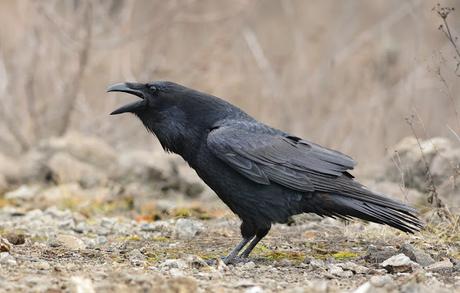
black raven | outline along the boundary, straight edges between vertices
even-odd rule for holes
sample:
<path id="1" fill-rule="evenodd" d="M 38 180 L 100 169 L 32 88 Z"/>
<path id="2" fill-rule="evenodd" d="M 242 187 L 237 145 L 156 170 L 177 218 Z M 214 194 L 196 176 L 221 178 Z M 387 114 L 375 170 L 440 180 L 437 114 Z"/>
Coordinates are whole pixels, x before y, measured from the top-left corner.
<path id="1" fill-rule="evenodd" d="M 371 191 L 356 181 L 349 172 L 355 165 L 354 160 L 343 154 L 271 127 L 259 122 L 237 107 L 219 98 L 167 81 L 157 81 L 150 83 L 121 83 L 110 86 L 107 92 L 123 92 L 135 95 L 141 99 L 121 107 L 111 113 L 112 115 L 128 112 L 133 113 L 140 118 L 145 127 L 157 137 L 164 150 L 179 154 L 216 193 L 225 204 L 242 220 L 241 231 L 243 239 L 225 259 L 225 263 L 230 263 L 238 257 L 246 258 L 260 240 L 267 235 L 273 223 L 286 223 L 291 216 L 302 213 L 315 213 L 319 215 L 345 219 L 354 217 L 381 224 L 385 224 L 406 232 L 412 233 L 421 229 L 423 223 L 417 218 L 415 209 L 385 196 Z M 238 256 L 239 252 L 250 242 L 244 251 Z"/>

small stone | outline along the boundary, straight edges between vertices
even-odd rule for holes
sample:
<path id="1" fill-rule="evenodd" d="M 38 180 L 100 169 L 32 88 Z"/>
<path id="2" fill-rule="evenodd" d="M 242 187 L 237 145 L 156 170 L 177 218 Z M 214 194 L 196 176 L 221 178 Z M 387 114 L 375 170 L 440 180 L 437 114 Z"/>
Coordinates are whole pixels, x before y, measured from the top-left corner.
<path id="1" fill-rule="evenodd" d="M 184 271 L 180 269 L 176 268 L 171 268 L 168 272 L 171 277 L 182 277 L 186 275 Z"/>
<path id="2" fill-rule="evenodd" d="M 436 262 L 435 261 L 435 260 L 428 254 L 423 251 L 416 248 L 409 244 L 405 244 L 400 248 L 399 252 L 404 254 L 410 258 L 411 260 L 416 262 L 422 266 L 428 266 Z"/>
<path id="3" fill-rule="evenodd" d="M 107 237 L 103 236 L 97 236 L 96 239 L 96 243 L 97 245 L 101 245 L 107 243 L 108 241 Z"/>
<path id="4" fill-rule="evenodd" d="M 205 268 L 209 268 L 209 265 L 201 258 L 195 255 L 191 255 L 186 258 L 186 260 L 187 262 L 191 268 L 201 269 Z"/>
<path id="5" fill-rule="evenodd" d="M 85 249 L 86 247 L 85 243 L 80 239 L 72 235 L 67 235 L 61 234 L 56 237 L 56 241 L 58 245 L 65 247 L 71 250 L 78 250 Z"/>
<path id="6" fill-rule="evenodd" d="M 385 276 L 374 276 L 367 282 L 363 284 L 351 292 L 354 293 L 385 293 L 390 292 L 388 287 L 390 283 L 394 285 L 393 279 L 388 275 L 383 275 Z"/>
<path id="7" fill-rule="evenodd" d="M 342 269 L 347 271 L 351 271 L 357 274 L 364 274 L 368 273 L 369 269 L 369 268 L 362 266 L 352 262 L 347 262 L 345 263 L 341 263 L 336 265 L 342 268 Z"/>
<path id="8" fill-rule="evenodd" d="M 370 282 L 373 286 L 378 287 L 383 287 L 389 284 L 393 283 L 393 278 L 389 275 L 384 275 L 382 276 L 375 276 L 371 277 Z"/>
<path id="9" fill-rule="evenodd" d="M 133 266 L 142 266 L 145 262 L 146 257 L 145 255 L 141 253 L 139 249 L 134 249 L 130 251 L 128 255 L 130 261 Z"/>
<path id="10" fill-rule="evenodd" d="M 243 292 L 248 293 L 261 293 L 266 292 L 259 286 L 254 286 L 249 288 L 248 288 Z"/>
<path id="11" fill-rule="evenodd" d="M 87 225 L 83 222 L 79 222 L 73 229 L 75 232 L 80 233 L 85 233 L 88 229 L 87 230 Z"/>
<path id="12" fill-rule="evenodd" d="M 1 252 L 0 255 L 0 264 L 3 265 L 12 266 L 16 266 L 17 264 L 17 263 L 14 257 L 7 252 Z"/>
<path id="13" fill-rule="evenodd" d="M 170 224 L 168 222 L 164 221 L 155 221 L 157 222 L 142 223 L 140 227 L 141 231 L 150 232 L 170 232 L 171 230 Z"/>
<path id="14" fill-rule="evenodd" d="M 38 186 L 31 186 L 23 185 L 18 188 L 14 190 L 8 192 L 4 195 L 5 199 L 12 200 L 28 200 L 34 197 L 34 195 L 38 192 L 39 188 Z"/>
<path id="15" fill-rule="evenodd" d="M 248 270 L 254 269 L 256 266 L 254 262 L 252 261 L 250 261 L 246 263 L 241 267 Z"/>
<path id="16" fill-rule="evenodd" d="M 410 258 L 405 255 L 401 253 L 402 254 L 395 255 L 393 256 L 381 263 L 381 266 L 385 268 L 388 272 L 393 273 L 411 272 L 413 271 L 413 267 L 417 265 L 416 263 L 410 260 Z"/>
<path id="17" fill-rule="evenodd" d="M 449 269 L 452 269 L 454 266 L 452 262 L 448 259 L 446 257 L 443 261 L 437 262 L 430 265 L 426 267 L 426 270 L 429 271 L 441 271 Z"/>
<path id="18" fill-rule="evenodd" d="M 186 240 L 191 240 L 204 229 L 203 225 L 201 222 L 193 220 L 180 218 L 182 219 L 178 219 L 175 226 L 174 235 L 177 239 Z"/>
<path id="19" fill-rule="evenodd" d="M 0 238 L 0 252 L 9 252 L 11 248 L 11 244 L 8 240 L 4 238 Z"/>
<path id="20" fill-rule="evenodd" d="M 325 266 L 325 264 L 323 260 L 317 259 L 308 259 L 310 260 L 305 260 L 305 262 L 306 262 L 313 268 L 324 268 Z"/>
<path id="21" fill-rule="evenodd" d="M 228 266 L 224 263 L 222 259 L 218 258 L 217 261 L 216 265 L 218 273 L 219 272 L 223 272 L 228 271 Z"/>
<path id="22" fill-rule="evenodd" d="M 104 217 L 100 222 L 100 226 L 104 228 L 112 229 L 117 223 L 116 224 L 116 219 Z"/>
<path id="23" fill-rule="evenodd" d="M 353 272 L 349 271 L 344 271 L 340 266 L 336 265 L 330 265 L 328 269 L 331 274 L 339 277 L 343 277 L 348 278 L 353 276 Z"/>
<path id="24" fill-rule="evenodd" d="M 397 253 L 396 249 L 392 247 L 388 247 L 378 248 L 374 246 L 370 246 L 365 257 L 365 260 L 370 263 L 375 264 L 381 263 L 384 261 Z"/>
<path id="25" fill-rule="evenodd" d="M 36 263 L 35 268 L 39 270 L 46 270 L 50 269 L 50 265 L 49 263 L 45 261 L 41 261 L 41 262 Z"/>
<path id="26" fill-rule="evenodd" d="M 168 270 L 174 268 L 180 269 L 184 269 L 188 267 L 187 263 L 184 261 L 180 259 L 167 259 L 159 265 L 159 268 L 162 270 Z"/>
<path id="27" fill-rule="evenodd" d="M 95 288 L 94 290 L 93 284 L 91 280 L 87 278 L 78 276 L 74 276 L 70 278 L 70 282 L 71 282 L 73 288 L 72 292 L 79 293 L 95 293 Z"/>
<path id="28" fill-rule="evenodd" d="M 25 243 L 25 236 L 24 234 L 11 232 L 12 233 L 8 233 L 4 236 L 8 241 L 8 242 L 14 245 L 20 245 Z"/>
<path id="29" fill-rule="evenodd" d="M 373 292 L 375 288 L 374 289 L 372 285 L 369 281 L 367 282 L 366 282 L 351 292 L 354 293 L 371 293 Z"/>

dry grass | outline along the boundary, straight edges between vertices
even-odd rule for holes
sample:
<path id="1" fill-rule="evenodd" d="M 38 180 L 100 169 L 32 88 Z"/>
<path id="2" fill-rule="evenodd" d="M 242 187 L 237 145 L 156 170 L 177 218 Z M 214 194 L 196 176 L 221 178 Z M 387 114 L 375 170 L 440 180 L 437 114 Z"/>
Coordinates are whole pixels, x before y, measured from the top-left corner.
<path id="1" fill-rule="evenodd" d="M 250 0 L 228 1 L 171 1 L 166 4 L 162 1 L 21 1 L 5 0 L 0 3 L 0 104 L 2 109 L 0 148 L 3 152 L 18 154 L 44 137 L 60 134 L 71 129 L 102 136 L 119 147 L 143 147 L 152 140 L 132 117 L 110 118 L 106 115 L 120 100 L 107 95 L 104 90 L 109 83 L 124 80 L 170 79 L 221 96 L 237 104 L 259 118 L 279 127 L 351 154 L 364 165 L 379 161 L 386 148 L 411 132 L 403 120 L 415 108 L 427 126 L 428 135 L 452 136 L 446 125 L 456 125 L 455 110 L 439 90 L 443 88 L 434 69 L 440 67 L 453 98 L 458 94 L 460 87 L 450 61 L 453 54 L 450 43 L 437 29 L 442 20 L 430 10 L 437 3 L 430 1 L 372 1 L 359 0 L 342 2 L 332 0 L 317 2 L 283 0 L 255 1 Z M 460 21 L 455 12 L 449 19 L 452 34 L 456 36 Z M 454 5 L 454 1 L 443 1 L 442 5 Z M 442 64 L 439 55 L 448 61 Z"/>

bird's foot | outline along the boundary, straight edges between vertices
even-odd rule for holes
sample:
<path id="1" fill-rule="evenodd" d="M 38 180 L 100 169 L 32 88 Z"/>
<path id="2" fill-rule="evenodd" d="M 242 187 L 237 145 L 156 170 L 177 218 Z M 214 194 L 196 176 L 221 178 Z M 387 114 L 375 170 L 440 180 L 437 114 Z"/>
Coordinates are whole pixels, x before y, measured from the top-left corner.
<path id="1" fill-rule="evenodd" d="M 234 265 L 248 262 L 249 260 L 248 258 L 244 257 L 236 256 L 231 258 L 227 256 L 228 257 L 222 257 L 219 259 L 226 265 Z M 208 265 L 213 266 L 218 265 L 218 261 L 220 260 L 215 259 L 209 259 L 205 261 Z"/>
<path id="2" fill-rule="evenodd" d="M 236 257 L 230 258 L 227 257 L 223 258 L 223 262 L 227 265 L 231 264 L 234 265 L 243 263 L 243 264 L 249 261 L 248 258 L 239 256 L 234 256 Z"/>

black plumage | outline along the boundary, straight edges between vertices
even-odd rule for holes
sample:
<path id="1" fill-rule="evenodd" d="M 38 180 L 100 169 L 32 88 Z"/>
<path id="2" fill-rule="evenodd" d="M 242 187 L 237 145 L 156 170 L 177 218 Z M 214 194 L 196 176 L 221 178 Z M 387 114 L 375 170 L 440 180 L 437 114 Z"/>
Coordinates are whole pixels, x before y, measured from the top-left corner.
<path id="1" fill-rule="evenodd" d="M 423 226 L 416 214 L 416 209 L 369 190 L 357 182 L 349 172 L 355 165 L 354 160 L 339 152 L 326 148 L 258 122 L 240 109 L 218 98 L 171 82 L 159 81 L 145 84 L 135 83 L 117 84 L 109 87 L 109 91 L 125 92 L 139 96 L 140 100 L 117 109 L 112 114 L 131 112 L 138 116 L 148 130 L 157 136 L 164 149 L 181 155 L 197 173 L 216 193 L 242 221 L 241 228 L 243 239 L 225 260 L 229 264 L 252 238 L 253 240 L 239 256 L 247 257 L 256 244 L 269 232 L 272 223 L 286 223 L 291 215 L 303 213 L 315 213 L 322 216 L 345 218 L 354 217 L 390 226 L 411 233 L 419 230 Z"/>

